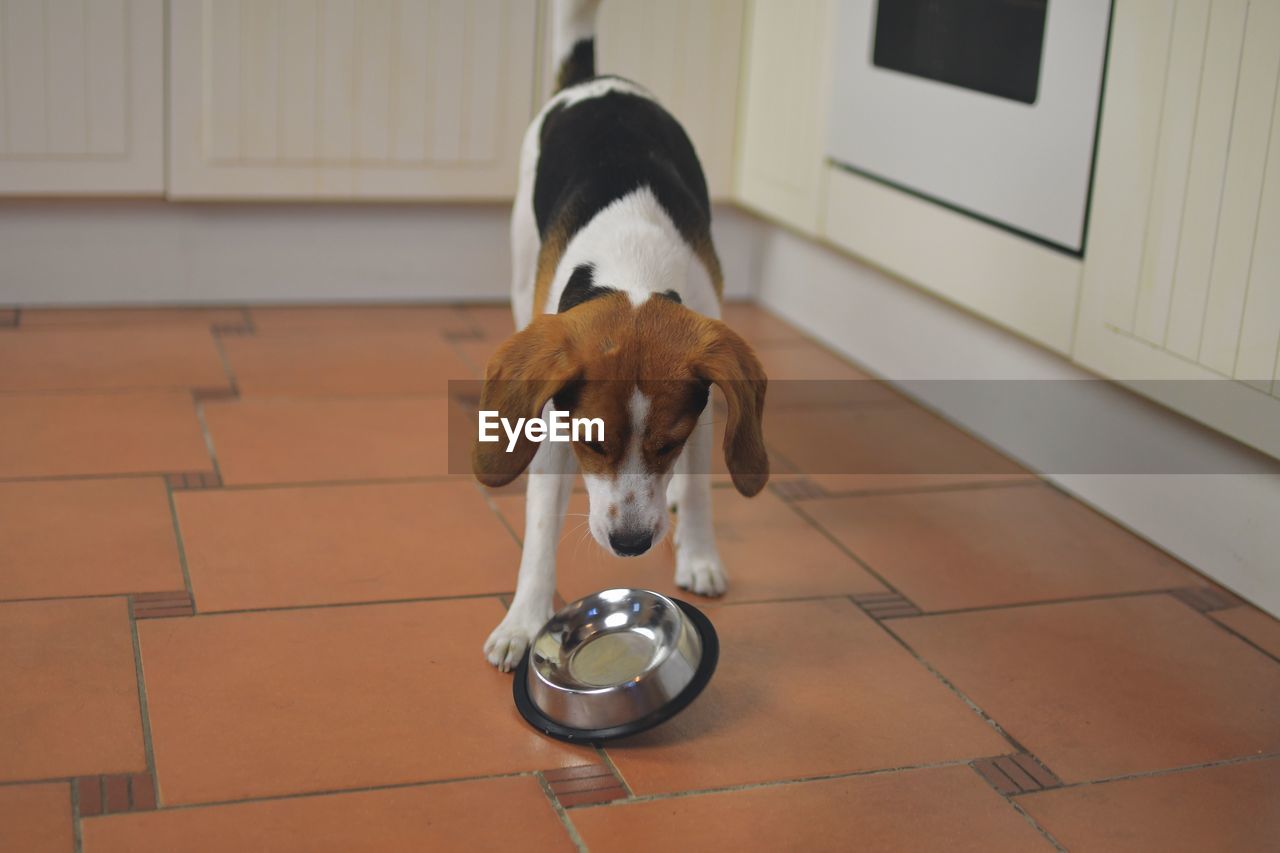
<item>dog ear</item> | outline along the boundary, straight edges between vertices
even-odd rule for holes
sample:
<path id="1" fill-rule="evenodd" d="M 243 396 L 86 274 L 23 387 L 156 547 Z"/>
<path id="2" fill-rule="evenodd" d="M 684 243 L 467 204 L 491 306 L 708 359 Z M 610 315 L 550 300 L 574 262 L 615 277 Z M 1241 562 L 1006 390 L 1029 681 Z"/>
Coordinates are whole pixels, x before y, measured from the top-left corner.
<path id="1" fill-rule="evenodd" d="M 719 387 L 727 402 L 728 414 L 724 443 L 725 460 L 735 486 L 741 494 L 750 497 L 760 492 L 769 480 L 769 461 L 763 438 L 762 426 L 767 379 L 758 358 L 742 338 L 719 321 L 709 320 L 693 368 L 694 375 Z"/>
<path id="2" fill-rule="evenodd" d="M 540 316 L 502 345 L 489 360 L 479 408 L 483 411 L 497 411 L 499 416 L 512 423 L 521 418 L 527 419 L 541 416 L 544 407 L 552 397 L 580 375 L 581 367 L 574 355 L 566 328 L 558 315 L 550 314 Z M 527 439 L 522 430 L 515 447 L 508 454 L 506 436 L 497 442 L 476 442 L 471 455 L 474 475 L 484 486 L 495 487 L 506 485 L 522 473 L 536 454 L 538 444 Z"/>

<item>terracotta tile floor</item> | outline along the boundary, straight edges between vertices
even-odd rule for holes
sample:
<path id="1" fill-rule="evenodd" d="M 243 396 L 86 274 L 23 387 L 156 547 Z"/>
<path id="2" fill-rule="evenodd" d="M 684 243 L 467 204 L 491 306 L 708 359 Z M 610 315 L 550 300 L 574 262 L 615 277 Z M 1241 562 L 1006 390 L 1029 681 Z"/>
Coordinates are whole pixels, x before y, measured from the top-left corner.
<path id="1" fill-rule="evenodd" d="M 713 479 L 720 547 L 732 579 L 727 597 L 702 603 L 722 638 L 721 666 L 704 696 L 666 727 L 601 749 L 552 742 L 525 726 L 510 702 L 510 679 L 484 663 L 479 648 L 512 593 L 524 504 L 518 487 L 487 494 L 465 474 L 466 403 L 450 399 L 448 379 L 473 379 L 512 327 L 501 306 L 378 306 L 20 311 L 16 327 L 0 330 L 0 851 L 117 851 L 648 850 L 675 845 L 681 849 L 1264 850 L 1280 835 L 1280 624 L 812 342 L 785 322 L 749 305 L 730 305 L 725 318 L 754 344 L 775 380 L 765 423 L 775 482 L 754 501 L 738 497 L 719 462 Z M 570 517 L 560 555 L 559 591 L 566 599 L 617 584 L 640 585 L 675 594 L 670 541 L 633 562 L 607 558 Z"/>

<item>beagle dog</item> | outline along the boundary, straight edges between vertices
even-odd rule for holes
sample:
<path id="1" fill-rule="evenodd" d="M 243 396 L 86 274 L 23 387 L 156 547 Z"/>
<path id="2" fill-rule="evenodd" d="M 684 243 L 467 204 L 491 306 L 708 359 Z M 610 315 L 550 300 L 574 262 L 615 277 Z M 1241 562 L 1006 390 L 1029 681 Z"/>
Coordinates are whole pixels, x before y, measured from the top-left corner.
<path id="1" fill-rule="evenodd" d="M 709 391 L 717 386 L 727 407 L 724 454 L 735 487 L 745 496 L 757 495 L 769 478 L 761 425 L 767 380 L 756 356 L 741 338 L 720 321 L 721 270 L 711 238 L 708 188 L 693 146 L 678 122 L 641 87 L 621 78 L 595 75 L 594 22 L 599 0 L 557 0 L 552 46 L 560 59 L 558 89 L 526 131 L 512 221 L 513 307 L 518 332 L 496 351 L 487 366 L 480 408 L 516 422 L 558 410 L 604 422 L 604 440 L 475 443 L 472 460 L 476 478 L 489 487 L 505 485 L 528 469 L 526 523 L 517 586 L 509 611 L 483 646 L 488 662 L 505 671 L 517 666 L 533 637 L 553 614 L 557 544 L 574 477 L 580 468 L 590 500 L 589 531 L 602 548 L 622 558 L 644 554 L 671 529 L 669 509 L 677 511 L 675 583 L 680 587 L 710 597 L 725 592 L 727 581 L 712 529 L 710 474 L 713 433 Z"/>

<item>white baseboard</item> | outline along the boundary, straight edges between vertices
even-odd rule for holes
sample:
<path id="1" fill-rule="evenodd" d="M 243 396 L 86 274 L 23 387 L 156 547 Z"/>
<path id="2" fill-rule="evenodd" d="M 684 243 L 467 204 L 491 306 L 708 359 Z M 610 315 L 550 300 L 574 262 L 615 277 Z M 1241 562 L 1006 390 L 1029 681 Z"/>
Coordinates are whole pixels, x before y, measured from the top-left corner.
<path id="1" fill-rule="evenodd" d="M 509 206 L 492 204 L 180 204 L 148 200 L 20 200 L 0 202 L 0 306 L 171 303 L 246 303 L 320 301 L 506 301 L 510 293 Z M 728 206 L 716 208 L 714 232 L 725 269 L 728 296 L 746 298 L 757 290 L 758 255 L 767 224 Z"/>
<path id="2" fill-rule="evenodd" d="M 1037 471 L 1051 471 L 1073 439 L 1076 422 L 1104 422 L 1119 458 L 1148 453 L 1153 445 L 1174 449 L 1198 471 L 1238 473 L 1152 474 L 1046 474 L 1047 479 L 1271 613 L 1280 612 L 1280 464 L 1106 381 L 1083 382 L 1071 402 L 1081 408 L 1069 422 L 1020 394 L 1001 397 L 1003 408 L 957 384 L 912 382 L 936 379 L 1016 379 L 1081 380 L 1097 378 L 1058 356 L 835 251 L 780 229 L 772 230 L 762 250 L 760 302 L 877 375 L 898 383 L 939 413 Z"/>

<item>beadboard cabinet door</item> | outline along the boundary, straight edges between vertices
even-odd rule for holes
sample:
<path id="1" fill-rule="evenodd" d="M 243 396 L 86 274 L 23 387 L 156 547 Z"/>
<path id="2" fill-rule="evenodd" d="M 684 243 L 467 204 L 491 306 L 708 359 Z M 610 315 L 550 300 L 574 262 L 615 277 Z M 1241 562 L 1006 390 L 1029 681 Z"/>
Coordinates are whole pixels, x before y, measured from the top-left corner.
<path id="1" fill-rule="evenodd" d="M 1242 0 L 1117 0 L 1098 155 L 1094 198 L 1074 357 L 1084 365 L 1117 380 L 1206 380 L 1202 382 L 1145 382 L 1138 388 L 1177 410 L 1280 458 L 1280 104 L 1280 3 Z"/>
<path id="2" fill-rule="evenodd" d="M 0 195 L 160 195 L 163 191 L 164 169 L 163 93 L 164 89 L 163 0 L 0 0 Z"/>
<path id="3" fill-rule="evenodd" d="M 170 0 L 171 63 L 169 196 L 176 199 L 502 199 L 514 194 L 520 139 L 534 107 L 537 4 L 523 0 Z"/>
<path id="4" fill-rule="evenodd" d="M 807 0 L 798 4 L 776 0 L 752 0 L 747 11 L 736 171 L 736 192 L 740 201 L 755 210 L 809 235 L 817 235 L 825 185 L 825 148 L 832 34 L 836 9 L 834 0 Z"/>

